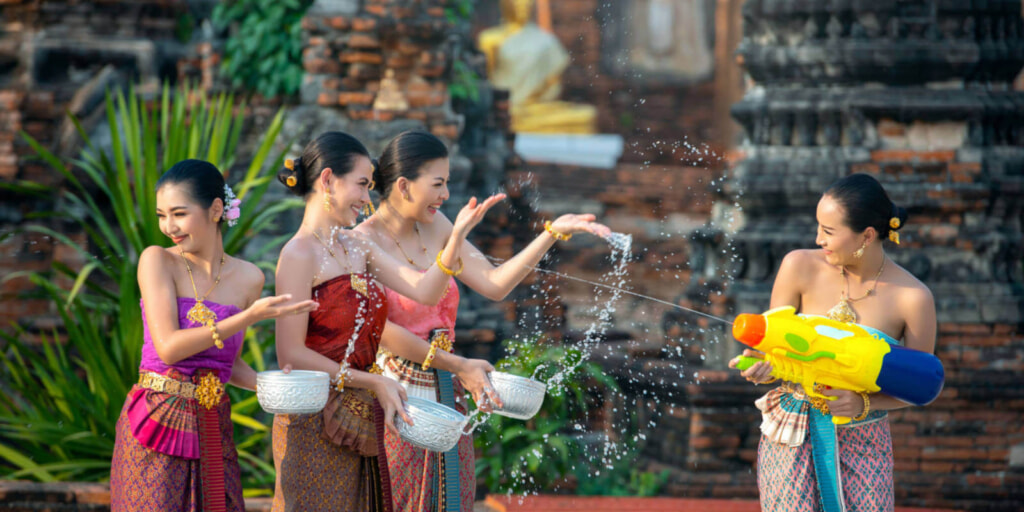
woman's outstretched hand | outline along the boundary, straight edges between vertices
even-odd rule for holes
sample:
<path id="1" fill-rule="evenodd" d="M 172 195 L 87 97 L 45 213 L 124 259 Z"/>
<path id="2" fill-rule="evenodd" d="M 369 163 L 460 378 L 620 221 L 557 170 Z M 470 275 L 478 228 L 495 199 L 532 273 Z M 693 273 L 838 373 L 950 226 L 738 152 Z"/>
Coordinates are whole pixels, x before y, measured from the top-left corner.
<path id="1" fill-rule="evenodd" d="M 252 317 L 254 322 L 268 319 L 297 314 L 308 313 L 317 309 L 319 305 L 316 301 L 312 300 L 303 301 L 287 306 L 280 306 L 292 299 L 292 295 L 286 293 L 285 295 L 265 297 L 255 301 L 247 310 L 248 314 Z"/>
<path id="2" fill-rule="evenodd" d="M 604 225 L 596 222 L 596 216 L 592 214 L 564 214 L 551 223 L 551 229 L 560 233 L 567 234 L 573 234 L 585 232 L 601 237 L 608 237 L 611 233 L 611 229 Z"/>

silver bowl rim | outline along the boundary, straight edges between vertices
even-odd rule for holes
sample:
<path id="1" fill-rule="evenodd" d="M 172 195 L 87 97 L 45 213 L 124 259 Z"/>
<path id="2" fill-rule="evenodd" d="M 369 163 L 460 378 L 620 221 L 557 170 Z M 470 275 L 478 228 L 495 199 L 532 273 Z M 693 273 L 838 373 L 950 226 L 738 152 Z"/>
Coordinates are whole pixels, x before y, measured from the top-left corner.
<path id="1" fill-rule="evenodd" d="M 257 373 L 257 383 L 289 384 L 294 383 L 305 383 L 318 381 L 329 382 L 330 377 L 326 372 L 310 370 L 293 370 L 286 375 L 282 370 L 269 370 Z"/>
<path id="2" fill-rule="evenodd" d="M 503 381 L 513 383 L 517 383 L 546 392 L 547 384 L 542 381 L 505 372 L 495 371 L 488 374 L 493 384 L 497 381 Z"/>
<path id="3" fill-rule="evenodd" d="M 465 421 L 466 416 L 454 409 L 443 404 L 422 398 L 416 397 L 408 397 L 406 403 L 409 410 L 409 414 L 412 415 L 414 409 L 426 413 L 428 419 L 435 422 L 445 424 L 452 427 L 461 427 Z M 433 412 L 440 411 L 444 414 L 451 417 L 445 417 Z M 413 424 L 410 428 L 416 428 Z"/>

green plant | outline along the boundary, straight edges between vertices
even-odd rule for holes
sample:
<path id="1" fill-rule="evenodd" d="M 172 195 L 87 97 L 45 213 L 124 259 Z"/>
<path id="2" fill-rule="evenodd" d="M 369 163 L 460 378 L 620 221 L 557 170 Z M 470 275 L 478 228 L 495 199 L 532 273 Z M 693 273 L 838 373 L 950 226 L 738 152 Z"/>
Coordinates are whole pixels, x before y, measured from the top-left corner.
<path id="1" fill-rule="evenodd" d="M 549 372 L 555 369 L 576 368 L 575 374 L 562 379 L 565 388 L 549 389 L 540 412 L 532 419 L 526 422 L 492 414 L 475 437 L 475 444 L 484 454 L 476 463 L 477 478 L 482 480 L 491 492 L 521 492 L 552 489 L 561 480 L 572 473 L 582 449 L 577 433 L 581 431 L 591 397 L 590 388 L 600 388 L 606 393 L 619 391 L 618 384 L 594 362 L 581 361 L 584 355 L 580 349 L 573 347 L 547 345 L 532 340 L 524 342 L 506 341 L 505 346 L 510 355 L 496 364 L 497 369 L 520 375 L 533 375 L 539 371 Z"/>
<path id="2" fill-rule="evenodd" d="M 449 90 L 453 99 L 469 100 L 473 102 L 479 101 L 479 85 L 480 77 L 471 67 L 461 60 L 455 60 L 452 64 L 452 75 Z"/>
<path id="3" fill-rule="evenodd" d="M 474 8 L 474 0 L 450 0 L 444 10 L 447 20 L 451 23 L 466 22 L 471 20 Z"/>
<path id="4" fill-rule="evenodd" d="M 221 29 L 230 28 L 231 32 L 224 47 L 224 57 L 222 69 L 235 87 L 241 87 L 258 92 L 266 97 L 293 96 L 299 91 L 303 75 L 301 21 L 313 0 L 236 0 L 228 2 L 219 2 L 213 11 L 212 22 Z"/>
<path id="5" fill-rule="evenodd" d="M 129 387 L 136 382 L 143 334 L 136 277 L 138 256 L 146 246 L 170 244 L 160 231 L 155 213 L 153 186 L 163 170 L 184 158 L 203 158 L 225 171 L 234 165 L 246 107 L 227 94 L 213 96 L 186 88 L 174 92 L 166 85 L 157 101 L 149 102 L 131 92 L 106 95 L 106 120 L 110 130 L 110 152 L 97 149 L 75 118 L 71 117 L 86 146 L 71 167 L 26 134 L 22 135 L 41 159 L 65 178 L 66 186 L 59 190 L 23 182 L 0 184 L 3 188 L 57 197 L 55 211 L 39 215 L 43 218 L 54 217 L 80 225 L 89 239 L 85 245 L 77 243 L 60 232 L 40 224 L 27 225 L 20 230 L 48 236 L 79 254 L 85 263 L 77 270 L 57 261 L 48 272 L 10 274 L 4 278 L 28 277 L 55 306 L 65 332 L 43 333 L 41 349 L 27 344 L 20 331 L 3 336 L 7 346 L 0 356 L 6 374 L 0 404 L 0 459 L 13 468 L 8 478 L 30 478 L 42 481 L 69 480 L 101 481 L 108 478 L 114 438 L 114 426 Z M 275 216 L 298 203 L 259 204 L 273 178 L 262 170 L 279 168 L 284 155 L 269 156 L 283 124 L 283 112 L 278 112 L 268 127 L 246 170 L 233 186 L 242 203 L 242 218 L 225 236 L 225 248 L 230 254 L 242 251 L 255 234 L 271 226 Z M 247 481 L 266 483 L 266 467 L 255 460 L 266 456 L 266 424 L 252 418 L 255 409 L 245 393 L 231 392 L 238 401 L 233 408 L 237 437 L 252 456 L 242 456 Z M 248 334 L 245 357 L 259 369 L 270 342 L 256 340 L 262 331 L 258 328 Z M 281 240 L 250 252 L 265 253 Z"/>

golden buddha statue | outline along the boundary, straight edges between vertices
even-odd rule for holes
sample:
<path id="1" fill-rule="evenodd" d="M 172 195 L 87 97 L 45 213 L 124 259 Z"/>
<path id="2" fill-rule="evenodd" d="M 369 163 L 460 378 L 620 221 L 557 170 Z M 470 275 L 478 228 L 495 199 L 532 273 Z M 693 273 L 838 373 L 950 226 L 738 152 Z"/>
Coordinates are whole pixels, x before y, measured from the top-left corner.
<path id="1" fill-rule="evenodd" d="M 402 91 L 393 69 L 386 69 L 385 76 L 380 82 L 379 87 L 379 91 L 373 103 L 373 110 L 384 111 L 408 111 L 409 105 Z"/>
<path id="2" fill-rule="evenodd" d="M 526 133 L 595 133 L 596 108 L 592 106 L 558 101 L 561 91 L 561 76 L 569 62 L 568 54 L 557 38 L 530 21 L 534 0 L 501 0 L 501 10 L 504 21 L 502 25 L 481 31 L 477 44 L 487 59 L 489 80 L 495 86 L 509 91 L 513 131 Z"/>

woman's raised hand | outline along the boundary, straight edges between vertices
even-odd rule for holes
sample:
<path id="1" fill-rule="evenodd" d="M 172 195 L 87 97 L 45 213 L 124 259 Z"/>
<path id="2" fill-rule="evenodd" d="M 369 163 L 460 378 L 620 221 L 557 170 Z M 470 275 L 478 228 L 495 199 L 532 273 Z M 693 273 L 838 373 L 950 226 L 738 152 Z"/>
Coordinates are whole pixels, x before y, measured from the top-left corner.
<path id="1" fill-rule="evenodd" d="M 586 232 L 593 234 L 600 237 L 608 237 L 611 233 L 611 229 L 604 225 L 596 222 L 596 216 L 592 214 L 564 214 L 551 223 L 551 229 L 557 232 L 565 234 L 572 234 Z"/>
<path id="2" fill-rule="evenodd" d="M 496 194 L 491 196 L 482 202 L 478 202 L 476 197 L 471 198 L 467 204 L 460 211 L 453 224 L 453 235 L 460 237 L 465 237 L 478 223 L 482 221 L 485 214 L 490 208 L 505 198 L 506 194 Z"/>

